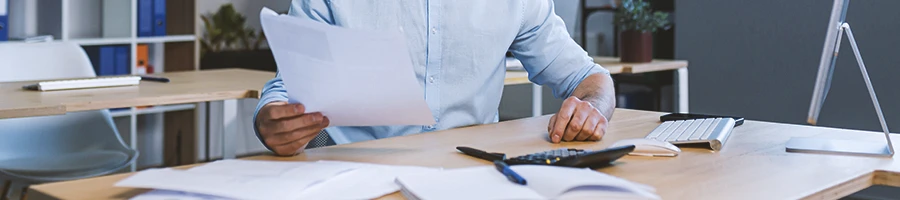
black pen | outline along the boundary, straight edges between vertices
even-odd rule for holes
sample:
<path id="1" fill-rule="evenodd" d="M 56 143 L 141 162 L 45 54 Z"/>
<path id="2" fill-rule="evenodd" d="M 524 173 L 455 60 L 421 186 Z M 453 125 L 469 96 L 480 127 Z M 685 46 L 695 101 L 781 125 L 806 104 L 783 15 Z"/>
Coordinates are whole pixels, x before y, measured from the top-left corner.
<path id="1" fill-rule="evenodd" d="M 163 77 L 155 77 L 145 76 L 141 76 L 141 80 L 152 81 L 156 82 L 160 82 L 167 83 L 171 81 L 167 78 Z"/>
<path id="2" fill-rule="evenodd" d="M 519 175 L 515 172 L 504 162 L 500 160 L 495 160 L 494 163 L 496 167 L 496 169 L 506 176 L 508 180 L 509 180 L 514 183 L 516 183 L 522 185 L 527 185 L 526 180 Z"/>

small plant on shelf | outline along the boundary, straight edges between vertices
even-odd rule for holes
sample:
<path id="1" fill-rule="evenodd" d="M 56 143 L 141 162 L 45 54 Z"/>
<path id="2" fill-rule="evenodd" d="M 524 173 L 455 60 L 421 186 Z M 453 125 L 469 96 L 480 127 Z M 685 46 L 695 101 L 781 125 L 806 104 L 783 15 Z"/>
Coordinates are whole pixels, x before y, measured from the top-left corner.
<path id="1" fill-rule="evenodd" d="M 668 13 L 657 11 L 652 11 L 649 3 L 642 0 L 622 0 L 621 4 L 617 9 L 614 16 L 614 24 L 618 27 L 621 32 L 620 43 L 621 52 L 620 53 L 622 62 L 650 62 L 652 58 L 653 45 L 652 34 L 662 29 L 667 31 L 669 27 Z"/>
<path id="2" fill-rule="evenodd" d="M 203 54 L 207 52 L 218 52 L 228 50 L 247 50 L 251 51 L 260 49 L 261 44 L 265 41 L 265 36 L 261 29 L 258 33 L 255 29 L 246 25 L 246 17 L 242 14 L 236 11 L 233 5 L 229 3 L 221 6 L 217 12 L 208 14 L 201 16 L 206 31 L 201 42 Z"/>
<path id="3" fill-rule="evenodd" d="M 251 27 L 246 24 L 247 20 L 244 14 L 239 12 L 231 3 L 221 5 L 216 12 L 203 15 L 201 18 L 203 22 L 205 31 L 201 40 L 201 48 L 200 69 L 239 68 L 272 71 L 276 69 L 274 58 L 270 50 L 265 47 L 266 39 L 264 32 Z"/>

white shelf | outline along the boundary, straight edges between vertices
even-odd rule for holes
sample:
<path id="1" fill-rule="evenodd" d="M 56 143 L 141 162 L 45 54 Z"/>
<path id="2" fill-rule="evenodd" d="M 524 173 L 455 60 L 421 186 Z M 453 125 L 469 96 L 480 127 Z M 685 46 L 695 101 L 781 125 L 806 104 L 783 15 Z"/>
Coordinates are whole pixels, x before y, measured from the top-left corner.
<path id="1" fill-rule="evenodd" d="M 136 115 L 160 113 L 174 111 L 189 110 L 195 108 L 195 104 L 180 104 L 176 105 L 162 105 L 154 106 L 150 108 L 140 109 L 136 109 Z M 131 110 L 129 109 L 123 109 L 125 110 L 110 111 L 111 117 L 121 117 L 130 116 Z"/>
<path id="2" fill-rule="evenodd" d="M 196 40 L 196 35 L 173 35 L 171 36 L 163 36 L 143 37 L 139 37 L 133 40 L 129 37 L 119 38 L 94 38 L 72 39 L 68 40 L 69 42 L 73 42 L 80 45 L 85 45 L 89 46 L 96 45 L 120 45 L 129 44 L 133 42 L 140 43 L 155 43 L 178 42 L 187 42 Z M 60 39 L 55 41 L 61 41 Z"/>
<path id="3" fill-rule="evenodd" d="M 139 37 L 136 39 L 137 43 L 156 43 L 177 42 L 184 42 L 195 41 L 197 36 L 193 35 L 173 35 L 171 36 L 163 36 L 143 37 Z"/>
<path id="4" fill-rule="evenodd" d="M 130 44 L 132 40 L 130 39 L 132 38 L 92 38 L 76 39 L 72 39 L 68 40 L 68 42 L 72 42 L 81 45 L 119 45 Z M 63 41 L 61 40 L 55 40 L 58 41 Z"/>

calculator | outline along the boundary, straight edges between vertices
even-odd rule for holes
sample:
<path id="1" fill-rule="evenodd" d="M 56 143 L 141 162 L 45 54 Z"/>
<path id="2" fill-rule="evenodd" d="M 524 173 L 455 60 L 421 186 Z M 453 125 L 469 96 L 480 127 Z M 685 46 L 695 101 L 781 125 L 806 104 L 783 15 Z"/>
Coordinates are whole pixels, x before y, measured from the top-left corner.
<path id="1" fill-rule="evenodd" d="M 595 169 L 610 166 L 616 160 L 626 155 L 634 150 L 635 145 L 627 145 L 595 151 L 583 149 L 567 148 L 563 148 L 539 152 L 507 158 L 505 154 L 499 153 L 490 153 L 480 150 L 468 147 L 457 147 L 458 150 L 468 155 L 478 158 L 490 161 L 501 160 L 510 165 L 523 165 L 527 164 L 540 165 L 547 165 Z"/>

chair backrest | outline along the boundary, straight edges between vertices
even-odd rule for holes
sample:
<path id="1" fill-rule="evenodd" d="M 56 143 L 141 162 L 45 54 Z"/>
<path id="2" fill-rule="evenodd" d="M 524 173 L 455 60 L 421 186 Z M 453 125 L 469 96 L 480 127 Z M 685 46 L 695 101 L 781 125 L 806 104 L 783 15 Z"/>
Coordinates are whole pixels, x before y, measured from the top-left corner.
<path id="1" fill-rule="evenodd" d="M 0 119 L 0 160 L 35 155 L 44 155 L 57 154 L 63 152 L 79 152 L 98 149 L 111 150 L 133 151 L 126 147 L 117 130 L 107 110 L 95 110 L 93 111 L 74 112 L 62 115 L 4 119 Z M 50 42 L 48 43 L 0 43 L 0 82 L 93 77 L 96 76 L 91 63 L 83 49 L 77 44 L 61 42 Z"/>

